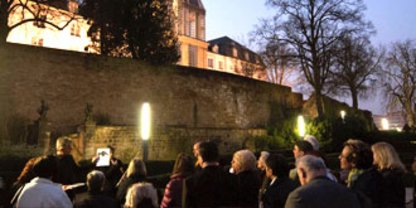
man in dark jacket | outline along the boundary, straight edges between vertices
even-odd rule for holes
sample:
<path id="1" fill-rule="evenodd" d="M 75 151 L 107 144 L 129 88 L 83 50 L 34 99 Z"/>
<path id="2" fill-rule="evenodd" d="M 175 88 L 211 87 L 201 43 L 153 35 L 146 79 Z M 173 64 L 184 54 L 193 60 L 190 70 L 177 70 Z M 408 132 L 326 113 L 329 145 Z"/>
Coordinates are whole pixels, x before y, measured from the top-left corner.
<path id="1" fill-rule="evenodd" d="M 105 176 L 103 172 L 99 171 L 92 171 L 87 175 L 87 179 L 86 181 L 88 189 L 88 192 L 83 194 L 77 195 L 74 205 L 75 208 L 115 208 L 119 207 L 119 205 L 116 201 L 115 199 L 109 197 L 104 195 L 103 192 L 102 192 L 105 180 Z"/>
<path id="2" fill-rule="evenodd" d="M 197 157 L 198 164 L 202 169 L 185 180 L 185 184 L 183 192 L 183 203 L 182 207 L 211 207 L 228 206 L 233 205 L 235 198 L 232 196 L 237 193 L 234 186 L 235 180 L 233 176 L 225 171 L 218 163 L 218 149 L 216 144 L 212 142 L 200 142 Z"/>
<path id="3" fill-rule="evenodd" d="M 297 172 L 302 186 L 290 193 L 285 205 L 285 208 L 305 208 L 309 207 L 330 208 L 359 208 L 360 206 L 357 198 L 355 194 L 351 192 L 345 187 L 337 183 L 330 180 L 326 175 L 327 171 L 323 160 L 317 156 L 307 155 L 300 158 L 297 162 Z"/>

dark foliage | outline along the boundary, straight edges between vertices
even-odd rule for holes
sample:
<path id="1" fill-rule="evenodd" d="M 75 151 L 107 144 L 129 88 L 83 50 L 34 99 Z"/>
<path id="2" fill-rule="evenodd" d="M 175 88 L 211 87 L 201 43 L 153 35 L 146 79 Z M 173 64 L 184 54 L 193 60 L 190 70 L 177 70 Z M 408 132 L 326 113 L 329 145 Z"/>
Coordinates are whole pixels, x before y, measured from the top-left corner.
<path id="1" fill-rule="evenodd" d="M 171 6 L 168 1 L 158 0 L 119 0 L 115 1 L 111 0 L 85 0 L 80 8 L 80 13 L 85 16 L 93 20 L 92 26 L 88 33 L 94 42 L 93 48 L 101 52 L 101 54 L 117 57 L 130 57 L 153 64 L 158 65 L 175 63 L 179 58 L 177 46 L 177 38 L 173 29 L 173 14 Z"/>

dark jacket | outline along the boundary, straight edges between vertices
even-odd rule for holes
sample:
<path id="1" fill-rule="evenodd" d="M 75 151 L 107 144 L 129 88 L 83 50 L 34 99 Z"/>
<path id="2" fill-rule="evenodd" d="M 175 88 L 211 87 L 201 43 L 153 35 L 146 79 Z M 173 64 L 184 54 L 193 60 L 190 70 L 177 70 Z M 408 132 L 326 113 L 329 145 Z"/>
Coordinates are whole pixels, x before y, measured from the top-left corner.
<path id="1" fill-rule="evenodd" d="M 351 185 L 350 189 L 356 193 L 361 204 L 363 208 L 371 207 L 376 208 L 382 207 L 383 202 L 383 198 L 384 182 L 382 175 L 374 168 L 370 168 L 362 173 Z"/>
<path id="2" fill-rule="evenodd" d="M 120 207 L 116 200 L 110 197 L 106 196 L 101 193 L 96 193 L 96 194 L 88 192 L 83 194 L 77 195 L 74 204 L 74 208 L 118 208 Z"/>
<path id="3" fill-rule="evenodd" d="M 78 182 L 82 181 L 78 179 L 81 177 L 79 176 L 80 172 L 80 168 L 79 167 L 75 162 L 72 155 L 59 155 L 61 156 L 57 156 L 58 166 L 58 173 L 56 177 L 54 177 L 53 181 L 64 185 L 73 184 L 77 182 Z"/>
<path id="4" fill-rule="evenodd" d="M 404 173 L 402 170 L 398 169 L 386 169 L 381 171 L 381 175 L 383 176 L 384 181 L 383 198 L 382 196 L 383 202 L 383 206 L 381 207 L 392 208 L 404 208 L 405 206 L 405 186 L 403 181 L 403 177 Z"/>
<path id="5" fill-rule="evenodd" d="M 258 207 L 258 193 L 261 186 L 261 182 L 259 173 L 255 170 L 250 171 L 249 169 L 249 171 L 245 171 L 240 173 L 236 175 L 237 177 L 237 205 L 240 207 Z"/>
<path id="6" fill-rule="evenodd" d="M 235 203 L 233 195 L 237 193 L 235 186 L 232 184 L 236 184 L 235 177 L 223 170 L 223 168 L 219 166 L 209 166 L 202 169 L 185 180 L 185 184 L 183 192 L 183 196 L 184 198 L 182 207 L 212 207 L 229 206 Z"/>
<path id="7" fill-rule="evenodd" d="M 146 179 L 143 177 L 126 177 L 126 178 L 122 180 L 117 188 L 116 198 L 118 202 L 122 205 L 124 204 L 126 195 L 129 188 L 134 184 L 140 182 L 142 182 Z"/>
<path id="8" fill-rule="evenodd" d="M 360 207 L 359 203 L 355 194 L 351 192 L 345 187 L 337 183 L 332 181 L 325 176 L 321 176 L 314 179 L 309 183 L 296 189 L 292 192 L 289 195 L 284 208 L 350 208 L 358 208 Z"/>
<path id="9" fill-rule="evenodd" d="M 295 182 L 288 178 L 283 178 L 279 179 L 276 179 L 273 184 L 268 186 L 265 191 L 262 195 L 261 199 L 264 208 L 283 208 L 285 205 L 288 196 L 297 186 Z"/>

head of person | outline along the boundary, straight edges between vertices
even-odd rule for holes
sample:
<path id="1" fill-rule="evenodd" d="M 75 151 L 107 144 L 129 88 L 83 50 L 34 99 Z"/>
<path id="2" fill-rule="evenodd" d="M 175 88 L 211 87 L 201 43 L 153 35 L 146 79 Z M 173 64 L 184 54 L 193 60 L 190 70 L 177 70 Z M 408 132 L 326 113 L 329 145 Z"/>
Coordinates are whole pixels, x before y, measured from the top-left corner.
<path id="1" fill-rule="evenodd" d="M 315 136 L 310 135 L 306 135 L 304 138 L 304 140 L 308 142 L 312 145 L 313 149 L 313 151 L 319 151 L 320 146 L 319 142 L 316 138 Z"/>
<path id="2" fill-rule="evenodd" d="M 256 158 L 254 154 L 249 150 L 245 149 L 246 150 L 240 150 L 234 153 L 232 160 L 231 165 L 236 174 L 238 174 L 245 171 L 255 170 L 256 168 Z"/>
<path id="3" fill-rule="evenodd" d="M 62 137 L 58 139 L 57 138 L 56 145 L 56 150 L 57 155 L 70 155 L 72 151 L 72 140 L 70 138 L 66 137 Z"/>
<path id="4" fill-rule="evenodd" d="M 340 168 L 344 170 L 359 169 L 367 169 L 373 166 L 373 155 L 369 145 L 360 140 L 352 139 L 348 139 L 344 144 L 343 150 L 342 151 L 339 157 L 340 163 Z"/>
<path id="5" fill-rule="evenodd" d="M 89 172 L 86 179 L 86 182 L 89 193 L 99 193 L 103 190 L 104 184 L 106 180 L 104 173 L 100 171 L 96 170 Z"/>
<path id="6" fill-rule="evenodd" d="M 33 166 L 33 171 L 36 177 L 51 179 L 58 174 L 58 164 L 57 160 L 54 156 L 48 155 L 50 156 L 44 156 L 37 158 Z"/>
<path id="7" fill-rule="evenodd" d="M 400 158 L 394 147 L 390 144 L 385 142 L 378 142 L 371 146 L 372 151 L 373 153 L 373 157 L 374 165 L 376 165 L 378 169 L 382 170 L 387 169 L 398 169 L 404 171 L 405 171 L 405 167 Z"/>
<path id="8" fill-rule="evenodd" d="M 199 144 L 198 157 L 198 162 L 201 167 L 202 167 L 202 163 L 209 162 L 217 162 L 219 156 L 217 144 L 213 143 L 215 142 L 208 141 L 204 141 Z"/>
<path id="9" fill-rule="evenodd" d="M 142 160 L 138 158 L 135 158 L 131 160 L 126 171 L 126 177 L 131 177 L 144 179 L 147 175 L 147 170 L 145 164 Z"/>
<path id="10" fill-rule="evenodd" d="M 301 185 L 305 185 L 307 184 L 317 177 L 321 176 L 325 176 L 327 172 L 327 168 L 322 158 L 314 156 L 315 155 L 305 155 L 297 160 L 296 166 L 297 168 L 297 174 L 298 174 Z"/>
<path id="11" fill-rule="evenodd" d="M 198 156 L 199 148 L 199 144 L 200 146 L 201 141 L 197 142 L 193 145 L 193 154 L 196 159 Z"/>
<path id="12" fill-rule="evenodd" d="M 154 188 L 152 184 L 145 182 L 141 182 L 139 183 L 133 184 L 129 189 L 126 195 L 126 198 L 124 207 L 133 208 L 157 208 L 158 206 L 158 201 L 157 192 L 155 188 Z"/>
<path id="13" fill-rule="evenodd" d="M 33 172 L 33 167 L 38 158 L 39 157 L 34 157 L 27 161 L 22 171 L 18 177 L 17 180 L 17 182 L 22 183 L 26 183 L 28 182 L 35 177 L 36 177 L 34 171 Z"/>
<path id="14" fill-rule="evenodd" d="M 287 178 L 289 175 L 290 168 L 288 163 L 286 159 L 283 155 L 279 154 L 275 154 L 277 155 L 271 155 L 268 157 L 267 158 L 265 162 L 266 164 L 266 176 L 271 179 L 272 179 L 275 177 L 282 179 L 280 178 Z"/>
<path id="15" fill-rule="evenodd" d="M 113 158 L 115 150 L 115 148 L 113 146 L 109 145 L 106 147 L 110 150 L 109 155 L 110 158 Z"/>
<path id="16" fill-rule="evenodd" d="M 308 154 L 313 151 L 313 147 L 312 144 L 307 141 L 303 140 L 299 140 L 297 141 L 296 141 L 294 146 L 293 153 L 295 159 L 297 159 L 307 154 Z"/>
<path id="17" fill-rule="evenodd" d="M 270 153 L 266 151 L 262 151 L 260 154 L 259 158 L 257 162 L 257 168 L 261 170 L 261 171 L 265 171 L 266 169 L 266 159 L 269 157 Z"/>
<path id="18" fill-rule="evenodd" d="M 174 165 L 172 175 L 181 175 L 186 176 L 191 174 L 192 172 L 193 174 L 194 167 L 193 158 L 190 156 L 184 153 L 180 153 L 177 157 Z"/>
<path id="19" fill-rule="evenodd" d="M 412 166 L 411 168 L 414 174 L 416 175 L 416 156 L 415 156 L 413 161 Z"/>

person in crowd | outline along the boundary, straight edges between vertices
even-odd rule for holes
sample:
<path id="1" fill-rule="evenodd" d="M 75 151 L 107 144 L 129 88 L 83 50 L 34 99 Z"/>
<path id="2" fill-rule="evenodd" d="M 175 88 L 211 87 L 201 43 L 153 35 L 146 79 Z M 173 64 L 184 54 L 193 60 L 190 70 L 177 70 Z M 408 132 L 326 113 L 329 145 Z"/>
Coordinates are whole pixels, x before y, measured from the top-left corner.
<path id="1" fill-rule="evenodd" d="M 183 196 L 184 198 L 182 207 L 211 207 L 226 206 L 233 203 L 233 196 L 236 192 L 235 187 L 233 190 L 233 180 L 230 174 L 221 167 L 218 162 L 218 148 L 215 143 L 207 141 L 199 143 L 199 149 L 197 155 L 198 164 L 202 169 L 184 180 L 184 185 Z"/>
<path id="2" fill-rule="evenodd" d="M 137 158 L 133 158 L 130 162 L 128 167 L 126 171 L 116 186 L 117 186 L 117 190 L 116 197 L 120 204 L 124 204 L 124 202 L 126 195 L 127 191 L 130 187 L 132 185 L 135 183 L 142 182 L 146 180 L 147 172 L 147 170 L 144 162 Z"/>
<path id="3" fill-rule="evenodd" d="M 312 144 L 307 141 L 303 140 L 299 140 L 297 141 L 296 141 L 293 149 L 293 153 L 295 161 L 296 161 L 301 157 L 312 152 L 313 152 L 313 148 Z M 294 168 L 290 170 L 289 174 L 289 178 L 296 182 L 299 186 L 299 181 L 296 168 Z"/>
<path id="4" fill-rule="evenodd" d="M 405 208 L 405 186 L 403 180 L 403 176 L 406 171 L 405 167 L 395 149 L 391 144 L 384 142 L 379 142 L 371 146 L 373 154 L 374 165 L 377 167 L 384 179 L 383 200 L 383 207 L 396 208 Z"/>
<path id="5" fill-rule="evenodd" d="M 351 192 L 345 187 L 333 181 L 329 180 L 326 176 L 327 168 L 322 158 L 311 155 L 306 155 L 298 159 L 297 164 L 297 169 L 301 185 L 302 185 L 289 194 L 288 198 L 285 205 L 285 208 L 306 208 L 310 207 L 329 208 L 359 208 L 360 206 L 359 202 L 355 194 Z"/>
<path id="6" fill-rule="evenodd" d="M 80 181 L 78 179 L 79 167 L 76 163 L 71 153 L 72 151 L 72 141 L 70 138 L 66 137 L 60 137 L 56 142 L 56 154 L 58 161 L 58 167 L 59 171 L 57 176 L 54 179 L 55 182 L 60 183 L 64 185 L 68 185 L 73 184 Z"/>
<path id="7" fill-rule="evenodd" d="M 22 190 L 17 199 L 16 207 L 23 208 L 27 207 L 30 208 L 34 207 L 39 208 L 59 207 L 61 208 L 72 207 L 71 201 L 67 195 L 63 190 L 62 185 L 53 183 L 51 179 L 57 174 L 58 170 L 58 166 L 56 158 L 53 156 L 44 156 L 37 159 L 33 167 L 34 172 L 36 177 L 32 179 L 29 183 L 25 184 Z"/>
<path id="8" fill-rule="evenodd" d="M 193 154 L 196 159 L 197 160 L 198 156 L 199 149 L 199 145 L 200 145 L 202 141 L 200 141 L 196 142 L 193 146 Z M 198 164 L 198 161 L 197 161 L 196 161 L 194 165 L 195 165 L 196 170 L 199 170 L 200 168 Z"/>
<path id="9" fill-rule="evenodd" d="M 373 155 L 369 145 L 359 140 L 350 139 L 344 143 L 344 147 L 339 157 L 341 169 L 349 171 L 348 177 L 346 183 L 348 188 L 354 191 L 357 195 L 359 200 L 362 207 L 381 207 L 383 198 L 382 196 L 383 184 L 384 183 L 383 178 L 379 172 L 373 167 Z"/>
<path id="10" fill-rule="evenodd" d="M 128 191 L 126 197 L 125 201 L 124 208 L 157 208 L 158 206 L 158 201 L 157 192 L 156 190 L 151 183 L 144 182 L 140 182 L 131 186 Z"/>
<path id="11" fill-rule="evenodd" d="M 413 172 L 413 173 L 416 177 L 416 156 L 414 156 L 413 162 L 411 168 Z"/>
<path id="12" fill-rule="evenodd" d="M 8 198 L 12 206 L 16 201 L 18 199 L 12 197 L 20 194 L 16 192 L 23 190 L 21 188 L 27 183 L 31 181 L 34 177 L 35 179 L 35 174 L 33 170 L 33 167 L 35 163 L 39 158 L 40 157 L 33 157 L 27 161 L 22 171 L 15 182 L 13 184 L 10 191 L 9 192 Z"/>
<path id="13" fill-rule="evenodd" d="M 295 183 L 288 178 L 289 170 L 290 170 L 289 165 L 285 157 L 279 154 L 280 155 L 273 155 L 269 156 L 266 160 L 266 175 L 270 182 L 268 183 L 266 189 L 261 193 L 260 208 L 283 208 L 286 202 L 289 193 L 293 191 L 297 187 Z"/>
<path id="14" fill-rule="evenodd" d="M 180 153 L 177 157 L 174 166 L 172 174 L 170 180 L 166 186 L 160 208 L 177 207 L 182 207 L 182 197 L 183 185 L 184 179 L 192 174 L 194 170 L 194 165 L 192 157 L 184 153 Z"/>
<path id="15" fill-rule="evenodd" d="M 100 171 L 94 170 L 87 175 L 86 182 L 88 190 L 87 193 L 77 195 L 74 204 L 74 208 L 118 208 L 119 206 L 116 200 L 108 196 L 104 195 L 103 190 L 106 179 L 104 173 Z"/>
<path id="16" fill-rule="evenodd" d="M 269 185 L 271 181 L 270 180 L 266 175 L 266 161 L 267 159 L 270 155 L 270 153 L 266 151 L 261 151 L 259 158 L 257 162 L 257 168 L 259 169 L 260 173 L 260 178 L 262 183 L 260 188 L 259 191 L 258 200 L 261 201 L 262 194 L 263 194 L 266 189 Z"/>
<path id="17" fill-rule="evenodd" d="M 246 150 L 240 150 L 234 153 L 231 165 L 234 173 L 237 177 L 237 201 L 235 205 L 242 207 L 258 207 L 258 194 L 261 184 L 260 175 L 256 168 L 256 158 L 254 154 L 249 150 L 245 149 Z"/>
<path id="18" fill-rule="evenodd" d="M 304 140 L 308 142 L 312 145 L 313 149 L 313 151 L 319 151 L 320 147 L 320 143 L 319 142 L 316 138 L 315 136 L 310 135 L 306 135 L 304 138 Z"/>
<path id="19" fill-rule="evenodd" d="M 110 165 L 105 167 L 98 167 L 95 169 L 102 171 L 105 175 L 107 181 L 105 189 L 108 192 L 112 195 L 116 195 L 116 190 L 115 188 L 117 184 L 124 172 L 124 166 L 121 160 L 117 159 L 114 155 L 115 149 L 113 146 L 109 145 L 107 146 L 110 150 L 110 156 L 109 154 L 110 160 Z M 97 160 L 94 161 L 97 162 Z"/>

